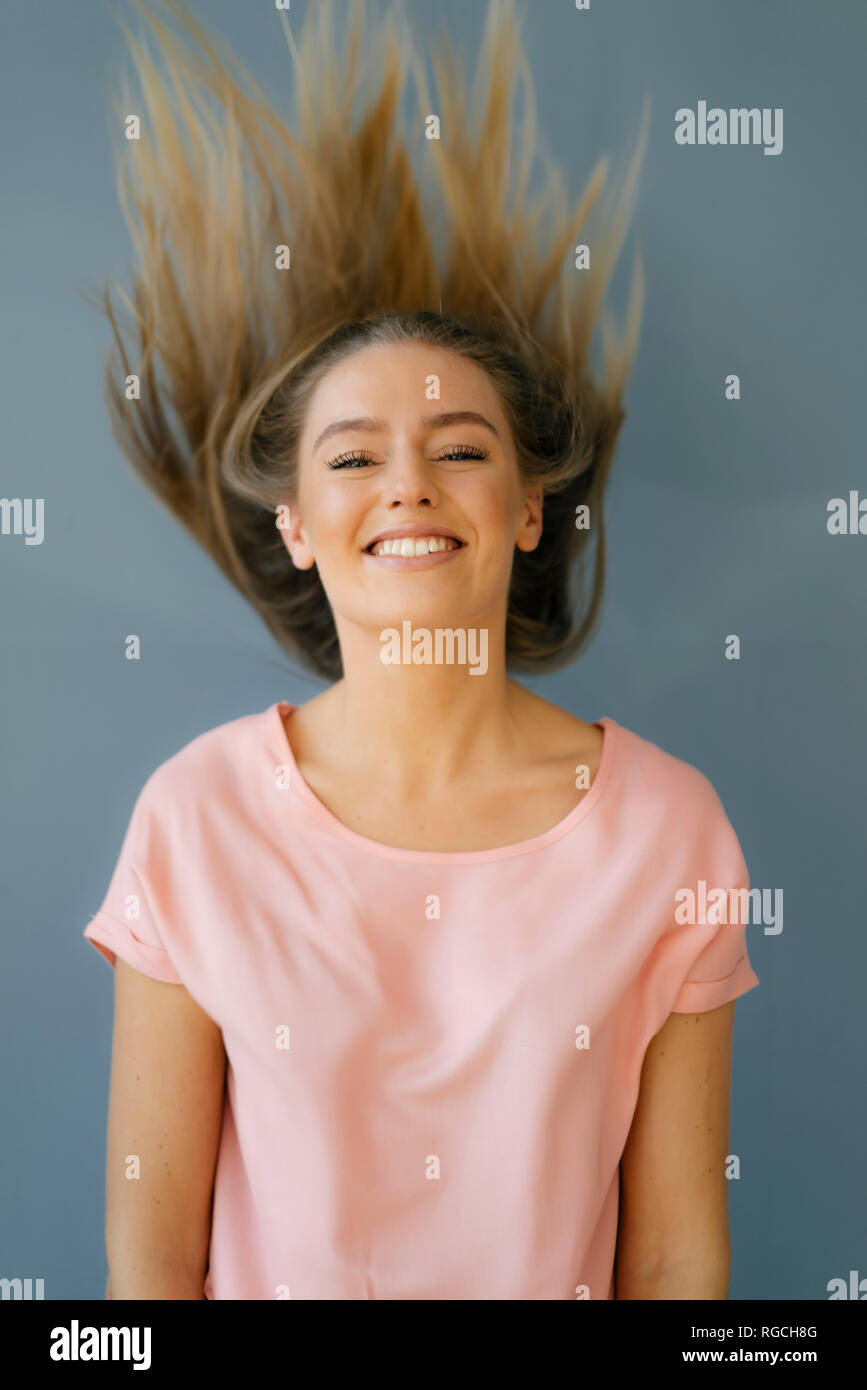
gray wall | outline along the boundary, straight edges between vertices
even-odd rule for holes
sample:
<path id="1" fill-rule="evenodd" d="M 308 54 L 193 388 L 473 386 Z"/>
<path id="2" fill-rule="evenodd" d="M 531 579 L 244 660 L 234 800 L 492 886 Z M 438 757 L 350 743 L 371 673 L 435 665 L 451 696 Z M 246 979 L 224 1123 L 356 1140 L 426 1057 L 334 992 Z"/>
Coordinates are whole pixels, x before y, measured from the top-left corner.
<path id="1" fill-rule="evenodd" d="M 718 790 L 742 843 L 754 885 L 784 889 L 785 927 L 778 937 L 750 928 L 749 951 L 761 985 L 737 1004 L 731 1142 L 743 1175 L 730 1185 L 734 1298 L 825 1299 L 828 1279 L 867 1268 L 863 1055 L 865 579 L 867 536 L 829 536 L 827 500 L 867 484 L 864 462 L 864 299 L 863 60 L 867 11 L 855 0 L 795 6 L 785 0 L 622 0 L 579 15 L 568 0 L 525 3 L 527 49 L 538 82 L 540 126 L 577 192 L 603 148 L 619 161 L 636 133 L 644 89 L 652 93 L 653 121 L 636 220 L 647 276 L 647 310 L 608 507 L 610 572 L 603 628 L 575 668 L 532 686 L 587 719 L 606 714 L 704 770 Z M 80 934 L 102 899 L 134 798 L 150 771 L 198 732 L 286 697 L 301 703 L 322 687 L 291 669 L 257 618 L 171 518 L 134 482 L 112 441 L 101 395 L 108 328 L 76 291 L 122 273 L 131 252 L 113 184 L 106 91 L 122 63 L 123 40 L 106 4 L 45 5 L 8 0 L 0 8 L 2 130 L 2 496 L 45 498 L 44 543 L 0 536 L 3 601 L 2 1008 L 0 1275 L 45 1278 L 47 1298 L 103 1297 L 103 1164 L 112 1010 L 111 974 Z M 699 102 L 784 109 L 784 152 L 772 158 L 755 147 L 678 147 L 673 112 Z M 289 62 L 269 1 L 190 0 L 280 100 Z M 482 3 L 406 1 L 419 29 L 476 41 Z M 729 371 L 742 376 L 741 402 L 726 402 L 721 385 Z M 124 660 L 125 633 L 143 634 L 144 659 Z M 622 311 L 633 240 L 613 286 Z M 725 634 L 741 635 L 741 661 L 723 659 Z"/>

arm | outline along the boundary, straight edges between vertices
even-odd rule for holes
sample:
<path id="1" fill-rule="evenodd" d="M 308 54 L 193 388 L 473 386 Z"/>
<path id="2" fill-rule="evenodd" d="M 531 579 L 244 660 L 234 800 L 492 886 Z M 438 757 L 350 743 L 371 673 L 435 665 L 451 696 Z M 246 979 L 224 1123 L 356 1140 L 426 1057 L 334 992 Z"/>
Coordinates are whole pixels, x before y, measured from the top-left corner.
<path id="1" fill-rule="evenodd" d="M 106 1245 L 109 1269 L 106 1299 L 201 1300 L 208 1261 L 213 1185 L 221 1128 L 226 1059 L 221 1032 L 181 985 L 159 982 L 132 968 L 118 957 L 115 966 L 115 1011 L 108 1126 L 106 1185 Z M 140 1161 L 140 1178 L 125 1177 L 127 1156 L 136 1154 Z"/>
<path id="2" fill-rule="evenodd" d="M 735 1000 L 701 1014 L 672 1013 L 648 1046 L 643 1065 L 638 1103 L 621 1163 L 621 1202 L 616 1264 L 616 1299 L 727 1299 L 730 1269 L 730 1246 L 725 1168 L 729 1139 L 731 1045 Z"/>

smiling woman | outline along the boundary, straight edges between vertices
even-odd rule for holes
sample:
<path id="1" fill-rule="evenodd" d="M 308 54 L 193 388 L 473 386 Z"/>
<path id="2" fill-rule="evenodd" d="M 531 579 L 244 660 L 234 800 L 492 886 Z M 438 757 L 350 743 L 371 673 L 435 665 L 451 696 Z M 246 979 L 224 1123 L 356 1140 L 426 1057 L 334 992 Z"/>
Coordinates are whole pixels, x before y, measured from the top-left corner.
<path id="1" fill-rule="evenodd" d="M 366 9 L 355 4 L 342 72 L 335 69 L 333 4 L 318 4 L 299 48 L 283 15 L 298 91 L 297 134 L 290 131 L 182 7 L 171 1 L 198 48 L 144 11 L 169 66 L 181 118 L 142 43 L 130 39 L 152 121 L 122 155 L 121 190 L 142 262 L 133 290 L 137 341 L 130 357 L 107 295 L 120 360 L 109 361 L 109 400 L 117 436 L 136 469 L 253 603 L 281 644 L 329 684 L 302 707 L 281 699 L 199 736 L 153 772 L 138 797 L 107 895 L 84 935 L 119 970 L 106 1168 L 111 1298 L 492 1299 L 725 1298 L 728 1278 L 725 1161 L 732 1001 L 755 984 L 742 925 L 677 922 L 674 907 L 685 882 L 745 890 L 747 866 L 716 792 L 701 772 L 604 716 L 590 723 L 531 693 L 506 673 L 562 665 L 586 644 L 598 616 L 605 565 L 602 508 L 640 316 L 640 272 L 621 340 L 604 317 L 604 370 L 592 373 L 589 350 L 631 210 L 647 120 L 615 206 L 602 215 L 603 167 L 568 213 L 557 173 L 529 199 L 535 156 L 532 89 L 511 3 L 491 4 L 472 117 L 447 48 L 438 55 L 435 103 L 408 35 L 372 24 L 383 83 L 357 126 L 353 120 Z M 441 267 L 426 236 L 427 214 L 396 117 L 408 64 L 421 94 L 414 130 L 448 211 L 451 251 Z M 525 93 L 522 141 L 512 139 L 511 107 L 518 73 Z M 593 270 L 577 272 L 571 257 L 588 224 Z M 381 660 L 382 633 L 397 635 L 401 660 Z M 425 113 L 437 110 L 442 138 L 424 143 Z M 122 389 L 130 371 L 143 381 L 134 409 Z M 292 271 L 267 248 L 283 248 L 290 227 Z M 226 121 L 220 136 L 204 103 L 209 95 Z M 581 584 L 588 543 L 595 544 L 590 585 Z M 575 527 L 576 507 L 589 508 L 590 529 Z"/>

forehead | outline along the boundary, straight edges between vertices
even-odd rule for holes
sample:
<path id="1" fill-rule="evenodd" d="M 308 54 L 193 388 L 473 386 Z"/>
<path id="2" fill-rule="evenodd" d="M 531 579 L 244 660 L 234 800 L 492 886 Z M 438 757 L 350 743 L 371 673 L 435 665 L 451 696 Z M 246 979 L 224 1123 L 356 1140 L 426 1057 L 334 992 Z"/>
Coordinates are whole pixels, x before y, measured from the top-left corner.
<path id="1" fill-rule="evenodd" d="M 336 364 L 322 378 L 312 396 L 308 410 L 304 433 L 313 438 L 334 416 L 373 415 L 387 419 L 429 414 L 437 409 L 436 401 L 443 410 L 473 409 L 483 411 L 500 430 L 507 431 L 506 419 L 497 391 L 486 371 L 477 363 L 443 347 L 415 341 L 393 344 L 379 344 L 362 348 Z"/>

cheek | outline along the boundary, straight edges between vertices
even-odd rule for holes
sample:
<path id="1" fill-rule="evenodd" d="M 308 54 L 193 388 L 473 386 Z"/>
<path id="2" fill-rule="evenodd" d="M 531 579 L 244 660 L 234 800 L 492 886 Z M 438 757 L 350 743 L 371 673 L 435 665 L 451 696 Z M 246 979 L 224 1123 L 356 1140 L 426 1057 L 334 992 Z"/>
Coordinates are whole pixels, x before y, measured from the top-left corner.
<path id="1" fill-rule="evenodd" d="M 487 473 L 481 468 L 471 473 L 456 474 L 448 484 L 443 485 L 443 502 L 449 499 L 467 516 L 481 524 L 503 525 L 515 502 L 508 481 L 501 475 L 492 472 Z"/>
<path id="2" fill-rule="evenodd" d="M 461 500 L 464 511 L 471 519 L 476 529 L 479 543 L 487 553 L 505 548 L 510 553 L 520 513 L 520 502 L 516 492 L 507 486 L 492 486 L 491 481 L 477 478 Z"/>
<path id="3" fill-rule="evenodd" d="M 306 518 L 306 530 L 312 548 L 333 551 L 354 543 L 362 528 L 365 515 L 369 509 L 363 497 L 364 487 L 358 480 L 351 483 L 326 478 L 315 488 L 308 488 L 301 498 L 302 515 Z"/>

